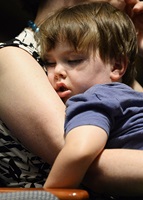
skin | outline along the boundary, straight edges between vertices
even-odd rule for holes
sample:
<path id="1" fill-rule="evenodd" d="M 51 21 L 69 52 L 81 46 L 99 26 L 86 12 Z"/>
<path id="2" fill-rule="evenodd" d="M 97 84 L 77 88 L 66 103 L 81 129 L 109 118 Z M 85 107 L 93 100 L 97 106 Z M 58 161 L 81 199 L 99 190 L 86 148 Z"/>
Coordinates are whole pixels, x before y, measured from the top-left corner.
<path id="1" fill-rule="evenodd" d="M 126 5 L 124 9 L 128 14 L 134 23 L 135 26 L 137 31 L 138 44 L 139 50 L 139 55 L 142 56 L 143 56 L 143 25 L 142 27 L 143 21 L 143 17 L 142 19 L 143 13 L 143 2 L 134 0 L 125 0 Z"/>
<path id="2" fill-rule="evenodd" d="M 123 196 L 131 196 L 129 197 L 138 196 L 143 196 L 143 181 L 142 176 L 143 170 L 142 155 L 142 151 L 138 151 L 126 149 L 126 151 L 123 149 L 115 149 L 114 152 L 110 149 L 106 149 L 106 151 L 104 150 L 97 158 L 92 164 L 88 170 L 84 178 L 83 183 L 85 186 L 91 189 L 100 194 L 105 193 L 103 194 L 118 196 L 122 197 Z M 137 169 L 137 165 L 139 166 Z M 113 162 L 114 159 L 114 164 Z M 112 168 L 112 173 L 111 171 Z"/>
<path id="3" fill-rule="evenodd" d="M 57 154 L 60 150 L 64 144 L 63 135 L 64 111 L 65 107 L 47 80 L 47 77 L 42 69 L 36 61 L 27 53 L 23 50 L 13 47 L 8 47 L 0 49 L 0 88 L 1 92 L 0 99 L 0 117 L 6 124 L 11 131 L 13 136 L 17 137 L 28 149 L 37 155 L 41 157 L 46 161 L 52 164 Z M 14 59 L 16 54 L 19 59 Z M 47 145 L 50 150 L 51 151 L 47 151 Z M 55 127 L 55 120 L 57 125 Z M 8 57 L 10 59 L 5 59 Z M 25 64 L 24 59 L 26 62 Z"/>
<path id="4" fill-rule="evenodd" d="M 29 150 L 42 158 L 46 161 L 52 164 L 59 151 L 61 150 L 64 144 L 63 132 L 64 132 L 63 128 L 65 107 L 64 105 L 49 83 L 47 78 L 40 65 L 24 50 L 14 47 L 7 47 L 0 50 L 0 89 L 1 93 L 0 98 L 0 117 L 5 123 L 11 131 L 13 135 L 19 139 Z M 90 173 L 95 180 L 94 184 L 101 183 L 100 185 L 106 184 L 107 180 L 110 178 L 111 184 L 110 185 L 113 190 L 114 182 L 118 183 L 118 177 L 124 182 L 125 178 L 131 183 L 131 178 L 138 177 L 139 171 L 141 175 L 143 167 L 137 167 L 142 165 L 140 160 L 143 160 L 143 155 L 138 151 L 134 151 L 134 155 L 130 161 L 134 162 L 136 157 L 137 165 L 131 168 L 129 164 L 129 157 L 132 152 L 124 150 L 124 154 L 114 150 L 111 151 L 107 150 L 102 153 L 98 162 L 93 164 L 92 169 Z M 61 0 L 53 0 L 51 1 L 47 0 L 44 4 L 39 7 L 35 22 L 38 26 L 46 18 L 49 13 L 61 7 L 75 4 L 82 1 L 72 0 L 67 1 Z M 137 9 L 134 16 L 139 17 L 138 13 L 140 13 L 143 9 L 143 2 L 139 2 L 138 0 L 121 1 L 130 4 L 132 1 L 130 8 Z M 132 185 L 132 192 L 138 186 L 135 181 L 135 185 Z M 136 87 L 136 83 L 134 88 L 142 90 L 141 86 Z M 141 23 L 139 23 L 137 27 L 141 29 Z M 113 1 L 118 6 L 119 1 Z M 143 45 L 140 45 L 140 49 L 143 49 Z M 94 172 L 98 171 L 102 172 L 97 174 Z M 91 180 L 87 180 L 87 186 Z M 120 162 L 117 162 L 117 157 Z"/>

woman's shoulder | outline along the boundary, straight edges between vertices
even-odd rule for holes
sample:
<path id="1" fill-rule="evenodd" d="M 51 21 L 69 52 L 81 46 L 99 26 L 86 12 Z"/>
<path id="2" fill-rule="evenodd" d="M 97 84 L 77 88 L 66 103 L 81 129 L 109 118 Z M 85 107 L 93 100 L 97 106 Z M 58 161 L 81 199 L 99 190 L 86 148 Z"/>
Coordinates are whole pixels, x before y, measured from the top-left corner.
<path id="1" fill-rule="evenodd" d="M 0 44 L 0 48 L 9 47 L 17 47 L 24 50 L 34 57 L 37 62 L 42 66 L 44 65 L 44 64 L 39 55 L 39 48 L 36 41 L 35 42 L 34 33 L 32 31 L 27 28 L 25 28 L 18 36 L 8 41 L 1 43 Z"/>

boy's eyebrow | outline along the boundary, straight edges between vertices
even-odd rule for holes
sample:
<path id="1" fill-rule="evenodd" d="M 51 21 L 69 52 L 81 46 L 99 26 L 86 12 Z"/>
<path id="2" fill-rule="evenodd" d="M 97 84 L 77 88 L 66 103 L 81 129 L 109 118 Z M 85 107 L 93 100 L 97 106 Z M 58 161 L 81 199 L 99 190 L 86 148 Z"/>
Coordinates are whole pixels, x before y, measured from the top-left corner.
<path id="1" fill-rule="evenodd" d="M 78 52 L 75 50 L 66 50 L 61 53 L 59 54 L 63 55 L 67 54 L 68 56 L 70 54 L 74 56 L 75 55 L 76 56 L 77 55 L 84 54 L 84 52 Z M 45 56 L 46 57 L 52 57 L 52 55 L 51 51 L 50 51 L 46 53 Z"/>

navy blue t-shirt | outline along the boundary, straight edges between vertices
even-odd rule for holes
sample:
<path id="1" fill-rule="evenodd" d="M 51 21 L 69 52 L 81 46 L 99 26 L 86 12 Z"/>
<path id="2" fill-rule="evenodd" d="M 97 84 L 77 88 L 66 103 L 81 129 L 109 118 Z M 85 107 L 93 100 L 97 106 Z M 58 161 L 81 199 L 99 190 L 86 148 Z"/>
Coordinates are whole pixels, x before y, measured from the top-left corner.
<path id="1" fill-rule="evenodd" d="M 137 92 L 132 89 L 128 86 L 124 84 L 120 83 L 112 83 L 110 84 L 98 84 L 88 89 L 85 93 L 76 95 L 70 98 L 67 102 L 66 116 L 65 127 L 65 132 L 66 134 L 72 129 L 79 126 L 86 125 L 90 125 L 97 126 L 105 130 L 108 136 L 108 140 L 105 148 L 126 148 L 139 149 L 143 149 L 143 93 Z"/>

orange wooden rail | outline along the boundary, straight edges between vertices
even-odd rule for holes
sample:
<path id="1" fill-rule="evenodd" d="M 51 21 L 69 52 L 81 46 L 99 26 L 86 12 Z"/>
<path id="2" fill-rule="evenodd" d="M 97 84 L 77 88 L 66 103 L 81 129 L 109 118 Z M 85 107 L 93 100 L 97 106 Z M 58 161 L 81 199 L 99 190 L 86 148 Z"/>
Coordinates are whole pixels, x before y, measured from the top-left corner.
<path id="1" fill-rule="evenodd" d="M 53 194 L 59 198 L 61 200 L 88 200 L 89 198 L 88 192 L 84 190 L 76 189 L 51 189 L 35 188 L 0 188 L 0 192 L 14 192 L 19 191 L 17 192 L 24 191 L 32 191 L 41 190 L 49 192 Z"/>

